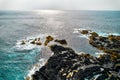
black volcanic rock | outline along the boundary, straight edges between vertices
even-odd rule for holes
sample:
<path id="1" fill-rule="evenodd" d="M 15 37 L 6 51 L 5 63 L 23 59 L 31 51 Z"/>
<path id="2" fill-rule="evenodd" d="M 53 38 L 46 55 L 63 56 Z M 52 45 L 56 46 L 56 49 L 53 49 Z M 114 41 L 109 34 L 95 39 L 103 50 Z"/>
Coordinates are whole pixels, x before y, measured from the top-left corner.
<path id="1" fill-rule="evenodd" d="M 63 45 L 67 45 L 67 41 L 65 39 L 61 40 L 56 39 L 55 42 L 59 43 Z"/>
<path id="2" fill-rule="evenodd" d="M 75 51 L 73 49 L 66 47 L 55 45 L 53 45 L 50 47 L 51 49 L 54 53 L 48 60 L 47 63 L 32 75 L 33 80 L 86 80 L 84 79 L 93 80 L 120 80 L 120 75 L 117 74 L 119 69 L 118 70 L 118 66 L 114 66 L 120 63 L 119 62 L 115 61 L 117 62 L 111 60 L 111 59 L 105 62 L 104 63 L 105 59 L 111 54 L 106 54 L 106 56 L 98 58 L 92 56 L 88 54 L 83 53 L 79 55 L 75 53 Z M 108 65 L 111 64 L 111 66 Z"/>
<path id="3" fill-rule="evenodd" d="M 107 36 L 109 37 L 95 36 L 91 35 L 89 38 L 89 43 L 93 46 L 99 49 L 104 51 L 104 52 L 112 54 L 113 53 L 119 53 L 120 55 L 120 36 Z"/>

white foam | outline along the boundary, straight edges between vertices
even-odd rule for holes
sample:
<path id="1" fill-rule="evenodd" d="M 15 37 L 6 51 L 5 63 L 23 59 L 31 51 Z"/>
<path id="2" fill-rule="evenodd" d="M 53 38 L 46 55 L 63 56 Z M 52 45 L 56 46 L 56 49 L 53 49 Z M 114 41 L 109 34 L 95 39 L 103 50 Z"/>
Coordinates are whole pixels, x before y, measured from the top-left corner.
<path id="1" fill-rule="evenodd" d="M 101 36 L 102 36 L 106 37 L 110 35 L 120 36 L 120 34 L 118 33 L 106 33 L 96 32 Z"/>
<path id="2" fill-rule="evenodd" d="M 31 50 L 37 47 L 35 46 L 37 45 L 27 44 L 25 45 L 16 45 L 15 48 L 17 51 L 27 50 Z"/>
<path id="3" fill-rule="evenodd" d="M 76 27 L 73 32 L 74 33 L 79 34 L 81 35 L 79 35 L 79 37 L 89 39 L 90 34 L 84 34 L 80 34 L 80 30 L 81 31 L 84 30 L 88 30 L 89 33 L 91 32 L 91 30 L 82 28 L 77 29 Z"/>
<path id="4" fill-rule="evenodd" d="M 47 35 L 48 37 L 48 34 L 39 34 L 41 35 L 36 35 L 27 37 L 25 40 L 27 40 L 31 41 L 36 38 L 40 38 L 42 42 L 44 40 Z"/>
<path id="5" fill-rule="evenodd" d="M 82 35 L 82 34 L 78 37 L 89 39 L 89 36 L 91 35 Z"/>
<path id="6" fill-rule="evenodd" d="M 102 75 L 103 74 L 98 74 L 94 76 L 94 80 L 96 80 L 98 77 Z"/>
<path id="7" fill-rule="evenodd" d="M 76 27 L 73 32 L 73 33 L 78 34 L 79 32 L 80 36 L 79 34 L 79 37 L 86 38 L 88 39 L 90 35 L 91 34 L 81 34 L 80 35 L 80 31 L 84 30 L 88 30 L 90 32 L 88 33 L 95 32 L 90 30 L 91 29 L 79 28 L 77 29 Z M 94 31 L 96 32 L 101 36 L 108 37 L 106 36 L 113 35 L 120 36 L 120 34 L 118 33 L 106 33 Z"/>
<path id="8" fill-rule="evenodd" d="M 80 31 L 84 30 L 88 30 L 87 29 L 81 28 L 77 29 L 79 28 L 74 28 L 73 34 L 74 33 L 80 33 Z"/>
<path id="9" fill-rule="evenodd" d="M 42 45 L 37 45 L 29 43 L 31 42 L 36 38 L 40 38 L 40 39 L 42 43 L 45 41 L 47 35 L 48 37 L 48 34 L 39 34 L 41 35 L 31 36 L 30 36 L 24 39 L 18 40 L 15 46 L 12 47 L 13 50 L 18 51 L 31 50 L 35 48 L 40 48 L 44 46 Z M 22 41 L 23 41 L 26 43 L 22 45 L 21 43 L 22 43 Z M 53 34 L 51 35 L 55 37 L 57 35 L 53 35 Z"/>
<path id="10" fill-rule="evenodd" d="M 87 53 L 84 52 L 77 52 L 78 55 L 85 54 Z"/>
<path id="11" fill-rule="evenodd" d="M 102 52 L 97 52 L 94 54 L 98 57 L 101 57 L 99 56 L 107 53 Z"/>
<path id="12" fill-rule="evenodd" d="M 29 80 L 32 80 L 32 75 L 42 67 L 46 62 L 47 61 L 43 58 L 41 58 L 38 63 L 35 64 L 31 70 L 29 70 L 29 72 L 27 76 L 27 77 L 24 78 L 29 78 Z"/>
<path id="13" fill-rule="evenodd" d="M 77 29 L 75 28 L 73 32 L 74 33 L 79 33 L 79 29 Z"/>

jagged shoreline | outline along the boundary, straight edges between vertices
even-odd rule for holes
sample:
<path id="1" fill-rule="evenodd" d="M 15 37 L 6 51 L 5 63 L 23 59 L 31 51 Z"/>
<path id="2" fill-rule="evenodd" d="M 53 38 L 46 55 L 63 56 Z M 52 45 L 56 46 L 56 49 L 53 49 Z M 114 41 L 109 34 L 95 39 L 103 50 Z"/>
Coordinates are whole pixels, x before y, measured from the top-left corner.
<path id="1" fill-rule="evenodd" d="M 83 53 L 79 54 L 74 51 L 74 50 L 69 47 L 65 47 L 61 45 L 53 45 L 49 46 L 52 52 L 54 53 L 48 60 L 45 64 L 44 66 L 43 66 L 31 76 L 32 78 L 32 80 L 86 80 L 84 79 L 91 80 L 119 80 L 120 78 L 120 43 L 119 45 L 120 41 L 119 36 L 111 36 L 111 35 L 107 37 L 103 37 L 98 35 L 97 33 L 93 32 L 90 33 L 85 30 L 85 33 L 83 32 L 81 33 L 85 34 L 90 34 L 89 39 L 89 43 L 93 46 L 105 52 L 106 54 L 99 55 L 99 57 L 95 57 L 90 55 L 91 54 Z M 27 76 L 26 80 L 30 80 Z"/>

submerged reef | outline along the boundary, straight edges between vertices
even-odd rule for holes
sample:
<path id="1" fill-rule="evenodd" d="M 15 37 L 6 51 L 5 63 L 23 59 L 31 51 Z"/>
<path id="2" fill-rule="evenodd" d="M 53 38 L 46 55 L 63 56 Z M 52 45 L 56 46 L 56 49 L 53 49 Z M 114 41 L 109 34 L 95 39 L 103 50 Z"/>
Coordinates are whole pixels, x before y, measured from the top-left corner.
<path id="1" fill-rule="evenodd" d="M 86 53 L 83 53 L 79 54 L 75 52 L 72 48 L 68 47 L 64 47 L 63 45 L 68 43 L 67 42 L 66 40 L 57 40 L 56 38 L 55 42 L 57 42 L 61 44 L 61 45 L 56 44 L 49 46 L 49 47 L 54 54 L 53 54 L 41 68 L 32 75 L 30 76 L 32 77 L 31 79 L 27 77 L 27 79 L 25 80 L 120 80 L 120 36 L 117 36 L 111 35 L 107 37 L 104 37 L 100 36 L 95 32 L 87 33 L 89 32 L 85 31 L 85 34 L 90 34 L 89 39 L 89 43 L 93 46 L 105 52 L 105 54 L 102 54 L 98 56 L 100 57 L 96 57 Z M 45 41 L 45 46 L 47 46 L 48 42 L 53 40 L 54 38 L 50 36 L 49 37 L 45 39 L 49 41 Z"/>

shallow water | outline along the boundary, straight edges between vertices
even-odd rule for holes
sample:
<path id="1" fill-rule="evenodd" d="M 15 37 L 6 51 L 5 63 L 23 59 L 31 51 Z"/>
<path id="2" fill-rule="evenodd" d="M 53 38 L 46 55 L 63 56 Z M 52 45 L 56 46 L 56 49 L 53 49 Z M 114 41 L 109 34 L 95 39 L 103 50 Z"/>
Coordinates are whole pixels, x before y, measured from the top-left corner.
<path id="1" fill-rule="evenodd" d="M 42 35 L 48 35 L 50 34 L 55 35 L 55 38 L 64 39 L 66 39 L 68 41 L 68 45 L 74 49 L 78 52 L 82 51 L 83 52 L 89 53 L 93 55 L 95 55 L 96 52 L 100 52 L 100 51 L 90 45 L 89 44 L 87 39 L 78 33 L 74 33 L 74 29 L 89 29 L 93 31 L 95 31 L 102 35 L 111 34 L 113 33 L 119 35 L 120 33 L 120 12 L 118 11 L 59 11 L 41 10 L 39 11 L 0 11 L 0 80 L 24 80 L 24 78 L 35 63 L 39 62 L 39 58 L 40 60 L 41 56 L 43 57 L 49 57 L 51 53 L 50 54 L 48 50 L 48 55 L 46 49 L 43 50 L 43 48 L 36 47 L 32 48 L 29 50 L 23 50 L 21 51 L 13 49 L 15 47 L 18 40 L 26 39 L 27 37 L 31 37 L 38 36 L 45 37 Z"/>

